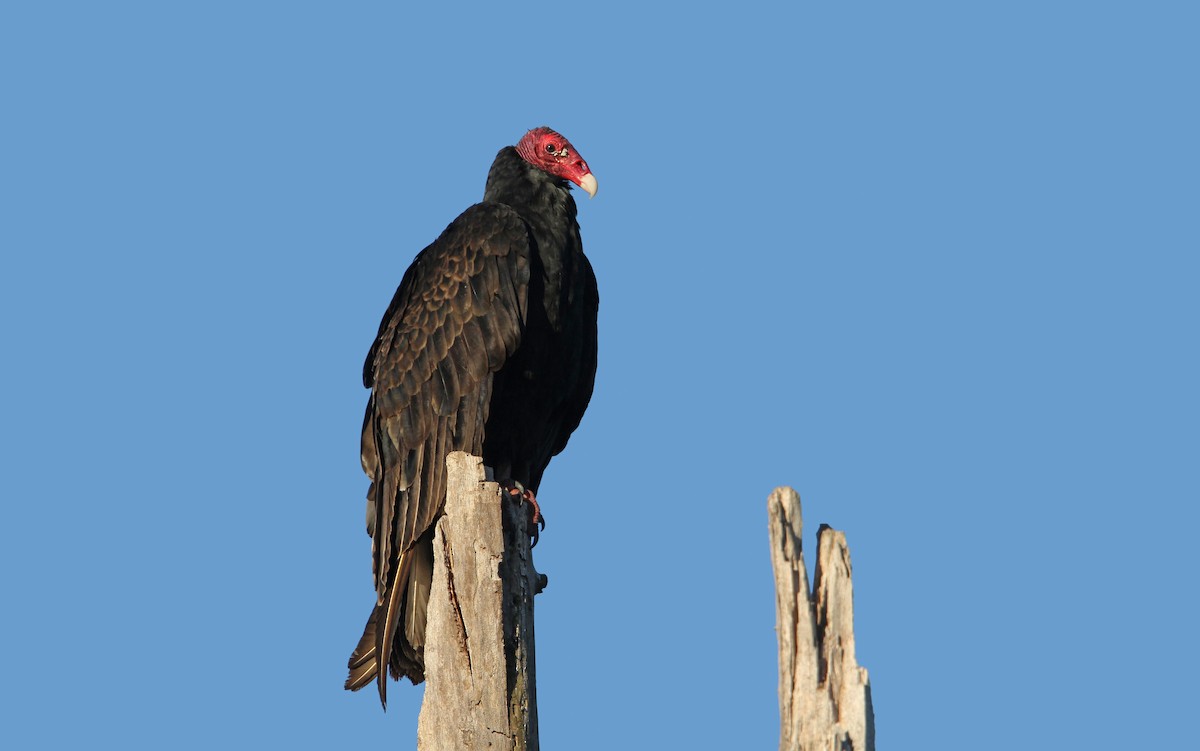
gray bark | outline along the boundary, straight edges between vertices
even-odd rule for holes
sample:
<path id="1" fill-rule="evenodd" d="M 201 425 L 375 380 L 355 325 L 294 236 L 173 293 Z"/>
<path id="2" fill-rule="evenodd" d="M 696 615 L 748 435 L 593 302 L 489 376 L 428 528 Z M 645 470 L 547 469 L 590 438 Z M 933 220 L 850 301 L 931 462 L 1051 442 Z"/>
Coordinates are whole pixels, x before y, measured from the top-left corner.
<path id="1" fill-rule="evenodd" d="M 856 664 L 853 628 L 853 599 L 850 558 L 845 535 L 824 525 L 819 529 L 814 594 L 810 590 L 801 544 L 803 529 L 799 496 L 792 488 L 778 487 L 768 498 L 771 554 L 776 586 L 777 631 L 779 646 L 780 751 L 874 751 L 874 721 L 867 670 Z"/>
<path id="2" fill-rule="evenodd" d="M 538 747 L 534 647 L 533 597 L 546 583 L 532 567 L 526 508 L 503 498 L 499 486 L 488 478 L 480 458 L 456 451 L 448 457 L 448 481 L 445 514 L 437 523 L 434 542 L 434 573 L 429 605 L 425 649 L 426 689 L 418 724 L 418 749 L 425 751 L 461 750 L 536 751 Z"/>

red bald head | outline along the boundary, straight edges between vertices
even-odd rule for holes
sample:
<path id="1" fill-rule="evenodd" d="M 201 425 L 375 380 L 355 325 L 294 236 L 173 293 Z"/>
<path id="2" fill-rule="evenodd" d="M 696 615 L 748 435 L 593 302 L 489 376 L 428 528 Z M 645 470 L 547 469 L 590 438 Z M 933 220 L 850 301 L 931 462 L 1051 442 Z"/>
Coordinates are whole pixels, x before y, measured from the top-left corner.
<path id="1" fill-rule="evenodd" d="M 517 152 L 525 161 L 546 172 L 577 184 L 588 193 L 590 197 L 595 195 L 597 187 L 596 181 L 587 164 L 566 138 L 549 128 L 544 126 L 528 131 L 516 146 Z"/>

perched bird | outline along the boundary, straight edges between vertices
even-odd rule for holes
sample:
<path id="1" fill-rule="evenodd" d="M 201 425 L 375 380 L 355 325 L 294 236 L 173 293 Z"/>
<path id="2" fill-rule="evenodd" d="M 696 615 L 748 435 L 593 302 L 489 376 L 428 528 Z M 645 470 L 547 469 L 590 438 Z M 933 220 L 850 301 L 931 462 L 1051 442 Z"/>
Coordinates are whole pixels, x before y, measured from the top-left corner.
<path id="1" fill-rule="evenodd" d="M 534 494 L 551 457 L 562 451 L 590 401 L 596 372 L 598 294 L 594 273 L 583 251 L 570 182 L 594 196 L 598 185 L 587 164 L 568 140 L 546 126 L 529 130 L 516 145 L 501 148 L 489 171 L 483 201 L 465 210 L 410 264 L 387 310 L 364 366 L 364 385 L 370 390 L 361 439 L 362 466 L 371 481 L 367 496 L 367 529 L 370 534 L 377 601 L 350 661 L 346 689 L 357 690 L 375 680 L 385 708 L 387 675 L 423 682 L 426 611 L 431 583 L 433 527 L 445 504 L 447 455 L 456 449 L 479 455 L 511 492 L 531 501 L 535 521 L 541 521 Z"/>

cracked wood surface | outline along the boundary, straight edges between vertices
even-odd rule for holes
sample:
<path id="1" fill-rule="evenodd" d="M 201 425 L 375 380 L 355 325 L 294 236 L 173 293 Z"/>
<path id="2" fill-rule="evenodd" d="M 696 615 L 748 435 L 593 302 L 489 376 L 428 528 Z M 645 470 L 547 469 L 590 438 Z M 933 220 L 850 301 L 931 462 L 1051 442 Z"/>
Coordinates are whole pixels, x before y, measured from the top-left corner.
<path id="1" fill-rule="evenodd" d="M 874 721 L 867 670 L 856 665 L 853 628 L 853 597 L 849 551 L 844 533 L 822 525 L 818 531 L 818 547 L 815 577 L 815 594 L 811 593 L 801 545 L 803 528 L 799 496 L 792 488 L 778 487 L 768 498 L 771 555 L 776 587 L 777 631 L 779 646 L 780 751 L 874 751 Z"/>
<path id="2" fill-rule="evenodd" d="M 525 509 L 503 499 L 499 485 L 488 481 L 480 458 L 456 451 L 448 457 L 448 480 L 445 513 L 436 525 L 434 571 L 429 605 L 425 656 L 427 685 L 418 723 L 418 748 L 422 751 L 465 750 L 538 751 L 533 622 L 533 597 L 545 584 L 532 565 Z"/>

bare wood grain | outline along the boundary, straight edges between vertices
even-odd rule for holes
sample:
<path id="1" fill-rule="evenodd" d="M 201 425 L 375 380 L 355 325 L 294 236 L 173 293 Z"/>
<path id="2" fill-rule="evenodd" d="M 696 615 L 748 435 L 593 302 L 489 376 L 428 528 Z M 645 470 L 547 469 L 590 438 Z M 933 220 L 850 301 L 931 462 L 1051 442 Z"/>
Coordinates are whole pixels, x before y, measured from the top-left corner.
<path id="1" fill-rule="evenodd" d="M 533 598 L 545 583 L 533 568 L 525 511 L 503 498 L 498 484 L 488 481 L 481 459 L 458 451 L 449 455 L 446 510 L 436 527 L 433 583 L 429 603 L 425 656 L 427 685 L 418 724 L 418 748 L 422 751 L 465 750 L 538 751 L 533 619 Z"/>
<path id="2" fill-rule="evenodd" d="M 853 625 L 853 594 L 849 551 L 844 534 L 823 525 L 819 530 L 814 592 L 810 588 L 802 548 L 803 526 L 799 496 L 792 488 L 778 487 L 768 498 L 769 536 L 776 591 L 777 629 L 779 648 L 780 751 L 874 751 L 874 719 L 867 671 L 856 664 Z"/>

